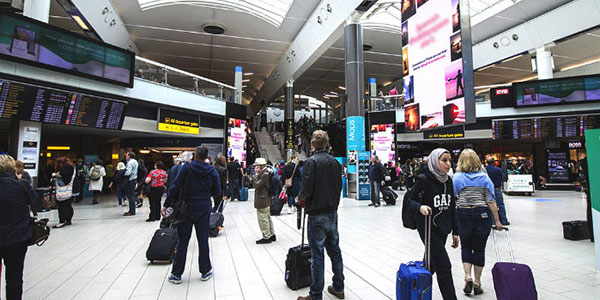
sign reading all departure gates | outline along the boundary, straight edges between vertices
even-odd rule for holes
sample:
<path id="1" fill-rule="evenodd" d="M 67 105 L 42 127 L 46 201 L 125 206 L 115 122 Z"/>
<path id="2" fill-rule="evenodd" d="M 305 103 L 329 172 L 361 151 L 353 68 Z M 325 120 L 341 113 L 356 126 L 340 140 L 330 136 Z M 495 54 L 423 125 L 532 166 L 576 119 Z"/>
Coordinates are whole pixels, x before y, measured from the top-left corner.
<path id="1" fill-rule="evenodd" d="M 176 111 L 168 110 L 160 108 L 159 111 L 159 115 L 158 130 L 161 131 L 173 132 L 180 133 L 198 135 L 199 133 L 199 116 L 197 115 L 184 113 Z"/>
<path id="2" fill-rule="evenodd" d="M 474 103 L 473 74 L 468 6 L 464 0 L 404 0 L 402 4 L 402 25 L 401 29 L 403 74 L 407 131 L 415 131 L 421 129 L 429 129 L 457 124 L 474 122 Z M 461 19 L 461 12 L 465 13 L 465 17 Z"/>

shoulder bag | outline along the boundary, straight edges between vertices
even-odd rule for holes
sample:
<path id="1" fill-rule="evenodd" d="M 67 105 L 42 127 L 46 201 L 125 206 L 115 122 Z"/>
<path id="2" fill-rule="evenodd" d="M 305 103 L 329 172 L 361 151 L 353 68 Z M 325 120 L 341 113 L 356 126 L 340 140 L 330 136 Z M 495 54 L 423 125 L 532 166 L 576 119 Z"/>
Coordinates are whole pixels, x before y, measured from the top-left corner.
<path id="1" fill-rule="evenodd" d="M 293 183 L 293 180 L 297 166 L 297 164 L 296 163 L 291 177 L 285 180 L 285 185 L 283 185 L 287 188 L 292 187 Z"/>
<path id="2" fill-rule="evenodd" d="M 49 220 L 49 218 L 37 219 L 37 213 L 34 207 L 34 198 L 30 190 L 26 185 L 27 183 L 21 180 L 20 181 L 27 195 L 28 201 L 29 210 L 33 213 L 33 216 L 30 215 L 30 222 L 32 230 L 32 236 L 28 243 L 29 246 L 35 245 L 42 246 L 49 237 L 50 232 L 50 228 L 47 224 Z"/>
<path id="3" fill-rule="evenodd" d="M 67 200 L 72 197 L 73 186 L 73 182 L 75 177 L 75 172 L 74 172 L 70 182 L 69 184 L 61 186 L 59 183 L 59 180 L 56 180 L 56 197 L 57 201 L 63 201 Z"/>

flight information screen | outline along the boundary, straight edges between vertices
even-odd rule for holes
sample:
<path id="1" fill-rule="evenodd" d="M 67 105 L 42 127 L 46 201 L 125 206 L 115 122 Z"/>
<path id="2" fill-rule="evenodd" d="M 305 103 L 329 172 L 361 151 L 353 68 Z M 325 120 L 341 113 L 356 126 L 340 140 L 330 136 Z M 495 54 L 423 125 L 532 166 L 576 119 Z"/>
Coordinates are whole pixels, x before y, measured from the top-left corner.
<path id="1" fill-rule="evenodd" d="M 125 102 L 92 96 L 80 93 L 65 91 L 27 84 L 6 80 L 0 80 L 0 117 L 7 119 L 17 119 L 38 122 L 96 128 L 117 130 L 122 128 L 127 104 Z"/>

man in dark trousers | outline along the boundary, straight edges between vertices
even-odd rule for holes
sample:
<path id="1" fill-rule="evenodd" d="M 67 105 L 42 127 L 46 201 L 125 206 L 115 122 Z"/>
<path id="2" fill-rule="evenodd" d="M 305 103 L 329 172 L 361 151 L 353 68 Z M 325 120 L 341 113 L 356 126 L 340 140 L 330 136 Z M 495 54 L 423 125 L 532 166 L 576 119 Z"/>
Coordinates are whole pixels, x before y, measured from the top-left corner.
<path id="1" fill-rule="evenodd" d="M 592 207 L 591 200 L 590 185 L 590 181 L 588 167 L 588 161 L 586 156 L 581 162 L 581 164 L 585 179 L 585 188 L 587 207 L 586 213 L 588 229 L 589 231 L 591 242 L 594 242 L 593 221 L 592 218 Z"/>
<path id="2" fill-rule="evenodd" d="M 368 206 L 380 207 L 380 194 L 382 185 L 382 181 L 384 181 L 385 177 L 385 173 L 383 165 L 380 162 L 378 157 L 374 155 L 371 158 L 371 163 L 369 167 L 369 178 L 371 189 L 371 199 L 372 203 Z"/>
<path id="3" fill-rule="evenodd" d="M 202 281 L 209 280 L 213 275 L 209 252 L 209 220 L 212 209 L 211 196 L 215 198 L 220 197 L 221 191 L 218 174 L 215 168 L 205 162 L 208 156 L 208 149 L 204 146 L 196 147 L 195 154 L 195 159 L 191 163 L 187 163 L 183 165 L 173 184 L 170 188 L 164 206 L 161 210 L 163 217 L 168 217 L 166 214 L 166 209 L 173 206 L 180 196 L 187 203 L 186 214 L 182 218 L 177 226 L 178 240 L 172 271 L 168 279 L 172 284 L 180 284 L 182 280 L 181 278 L 185 267 L 188 246 L 192 231 L 192 227 L 195 228 L 199 251 L 199 269 Z"/>
<path id="4" fill-rule="evenodd" d="M 342 255 L 339 245 L 338 220 L 337 210 L 340 200 L 342 185 L 342 169 L 340 164 L 330 155 L 326 151 L 329 141 L 326 131 L 318 130 L 313 133 L 311 141 L 311 149 L 314 153 L 304 164 L 302 176 L 302 188 L 299 198 L 308 215 L 308 239 L 311 250 L 311 275 L 312 279 L 309 296 L 303 297 L 298 297 L 298 300 L 321 300 L 324 287 L 324 248 L 332 262 L 333 284 L 328 286 L 327 291 L 339 299 L 344 299 L 344 281 Z"/>
<path id="5" fill-rule="evenodd" d="M 240 196 L 241 180 L 242 176 L 241 167 L 237 159 L 231 158 L 229 164 L 228 162 L 227 166 L 229 177 L 229 184 L 233 192 L 231 198 L 232 202 L 235 199 L 240 200 Z"/>
<path id="6" fill-rule="evenodd" d="M 501 223 L 506 226 L 510 224 L 507 218 L 505 206 L 503 197 L 502 188 L 502 184 L 504 180 L 504 174 L 503 170 L 495 166 L 495 160 L 492 156 L 487 159 L 487 165 L 485 168 L 488 175 L 491 181 L 493 182 L 495 190 L 494 193 L 494 198 L 496 201 L 498 208 L 498 212 Z"/>

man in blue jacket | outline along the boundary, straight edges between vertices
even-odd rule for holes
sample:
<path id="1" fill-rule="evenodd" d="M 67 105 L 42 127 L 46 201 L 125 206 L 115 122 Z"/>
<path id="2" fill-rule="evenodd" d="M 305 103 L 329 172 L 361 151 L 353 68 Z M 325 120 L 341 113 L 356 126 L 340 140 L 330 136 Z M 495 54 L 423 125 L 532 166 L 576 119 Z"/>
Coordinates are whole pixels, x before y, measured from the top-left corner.
<path id="1" fill-rule="evenodd" d="M 201 273 L 201 281 L 209 280 L 213 275 L 211 263 L 209 255 L 209 220 L 212 209 L 211 196 L 215 198 L 220 197 L 221 191 L 218 174 L 215 168 L 205 162 L 208 156 L 208 149 L 204 146 L 198 146 L 195 151 L 195 160 L 189 163 L 183 165 L 173 184 L 169 189 L 167 197 L 162 210 L 163 217 L 166 217 L 166 208 L 171 207 L 181 196 L 186 205 L 186 215 L 177 226 L 178 236 L 178 241 L 173 265 L 172 272 L 168 279 L 171 283 L 178 284 L 182 283 L 181 277 L 184 271 L 188 246 L 192 230 L 192 225 L 195 229 L 199 248 L 199 269 Z"/>

